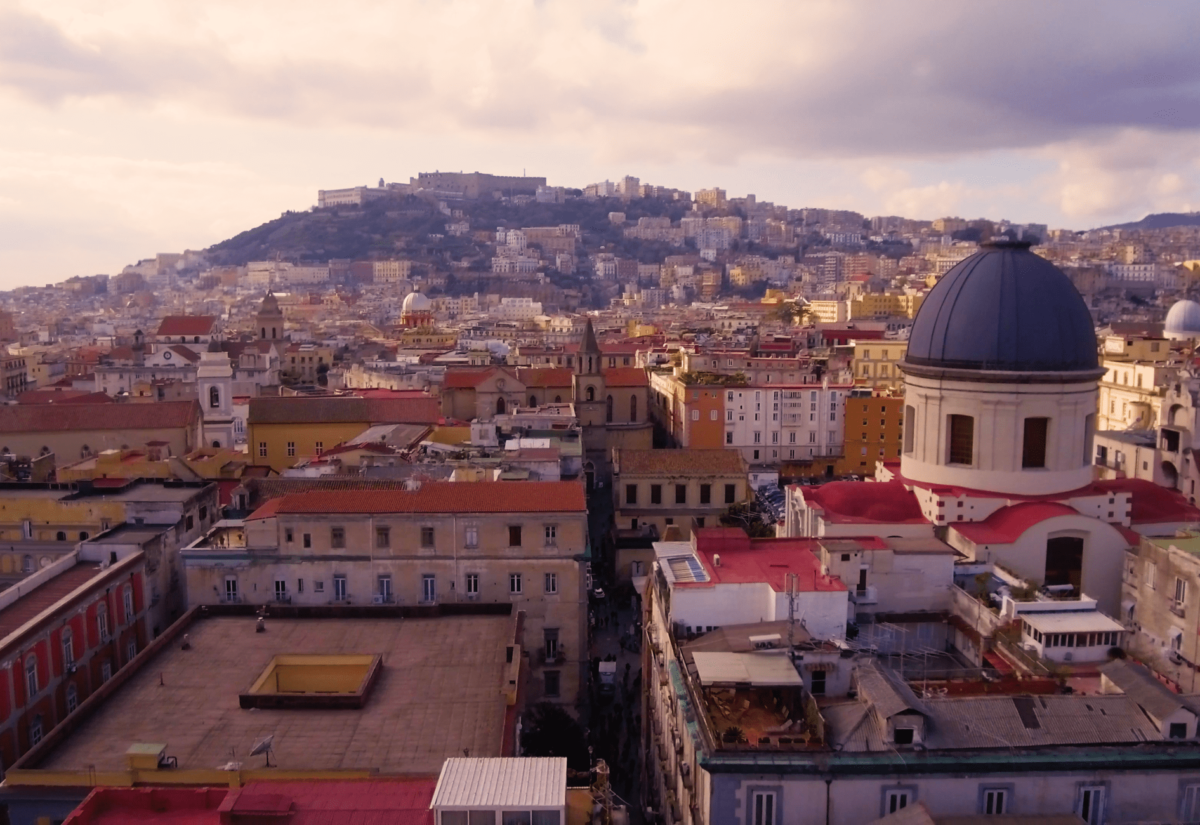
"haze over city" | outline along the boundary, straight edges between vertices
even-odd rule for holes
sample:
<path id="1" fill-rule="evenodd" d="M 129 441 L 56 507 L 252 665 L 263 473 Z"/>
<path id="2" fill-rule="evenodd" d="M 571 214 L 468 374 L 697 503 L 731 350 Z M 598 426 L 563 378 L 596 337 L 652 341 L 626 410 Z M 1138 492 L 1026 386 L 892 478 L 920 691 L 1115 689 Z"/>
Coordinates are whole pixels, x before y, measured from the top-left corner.
<path id="1" fill-rule="evenodd" d="M 157 251 L 203 248 L 288 211 L 308 209 L 315 190 L 401 179 L 418 169 L 542 175 L 553 185 L 574 187 L 627 174 L 689 191 L 715 186 L 793 207 L 824 207 L 924 219 L 953 214 L 1080 229 L 1200 206 L 1197 160 L 1200 17 L 1189 3 L 1009 4 L 982 9 L 962 3 L 763 3 L 750 10 L 703 2 L 343 3 L 253 3 L 5 2 L 0 10 L 0 288 L 47 283 L 75 275 L 110 273 Z"/>

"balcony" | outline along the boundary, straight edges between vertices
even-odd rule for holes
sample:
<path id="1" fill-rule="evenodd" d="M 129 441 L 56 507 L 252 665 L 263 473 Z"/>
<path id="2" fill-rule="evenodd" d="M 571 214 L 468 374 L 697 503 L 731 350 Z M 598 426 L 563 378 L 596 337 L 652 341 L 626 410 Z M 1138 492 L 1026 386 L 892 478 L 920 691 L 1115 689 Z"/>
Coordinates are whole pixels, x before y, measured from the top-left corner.
<path id="1" fill-rule="evenodd" d="M 564 645 L 559 644 L 552 650 L 547 650 L 544 646 L 539 652 L 539 660 L 542 665 L 560 665 L 566 661 L 565 649 Z"/>
<path id="2" fill-rule="evenodd" d="M 277 604 L 291 604 L 293 598 L 288 594 L 284 594 L 276 593 L 272 601 Z"/>
<path id="3" fill-rule="evenodd" d="M 855 604 L 862 605 L 876 604 L 878 600 L 877 595 L 877 589 L 875 586 L 859 587 L 850 593 L 851 597 Z"/>
<path id="4" fill-rule="evenodd" d="M 395 595 L 391 593 L 382 593 L 373 595 L 372 600 L 372 604 L 377 605 L 388 605 L 396 603 Z"/>
<path id="5" fill-rule="evenodd" d="M 1172 602 L 1169 607 L 1170 612 L 1174 615 L 1184 619 L 1185 616 L 1185 604 L 1181 602 L 1173 601 Z"/>

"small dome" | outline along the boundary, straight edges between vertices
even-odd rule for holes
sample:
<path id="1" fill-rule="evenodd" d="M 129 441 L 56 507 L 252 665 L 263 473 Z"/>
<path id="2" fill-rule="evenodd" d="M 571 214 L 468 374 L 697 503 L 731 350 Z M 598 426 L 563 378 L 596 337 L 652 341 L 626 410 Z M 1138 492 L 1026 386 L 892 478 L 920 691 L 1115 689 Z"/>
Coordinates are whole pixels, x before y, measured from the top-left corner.
<path id="1" fill-rule="evenodd" d="M 905 362 L 909 366 L 989 371 L 1038 372 L 1084 372 L 1098 369 L 1097 342 L 1092 317 L 1079 292 L 1064 273 L 1047 260 L 1029 251 L 1028 242 L 992 241 L 948 271 L 931 290 L 919 310 L 911 330 Z"/>
<path id="2" fill-rule="evenodd" d="M 278 300 L 273 292 L 268 292 L 261 303 L 259 312 L 260 314 L 269 313 L 276 313 L 280 312 Z"/>
<path id="3" fill-rule="evenodd" d="M 1187 299 L 1179 301 L 1172 305 L 1166 317 L 1164 328 L 1164 336 L 1173 340 L 1200 338 L 1200 303 Z"/>
<path id="4" fill-rule="evenodd" d="M 402 313 L 423 312 L 429 312 L 432 308 L 432 302 L 424 294 L 417 292 L 412 292 L 405 297 L 402 307 Z"/>

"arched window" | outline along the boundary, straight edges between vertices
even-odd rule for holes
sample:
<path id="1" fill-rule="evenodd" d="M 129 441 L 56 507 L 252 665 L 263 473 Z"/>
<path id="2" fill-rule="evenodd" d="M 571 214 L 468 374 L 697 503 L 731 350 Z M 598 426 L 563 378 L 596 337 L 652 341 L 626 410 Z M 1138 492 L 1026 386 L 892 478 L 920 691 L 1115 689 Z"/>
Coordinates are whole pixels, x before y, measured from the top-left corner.
<path id="1" fill-rule="evenodd" d="M 52 452 L 48 446 L 43 446 L 39 452 L 39 456 L 49 455 Z"/>
<path id="2" fill-rule="evenodd" d="M 90 447 L 86 444 L 84 444 L 81 449 L 80 454 L 81 452 L 81 458 L 85 458 L 89 457 L 91 452 Z"/>
<path id="3" fill-rule="evenodd" d="M 606 422 L 611 423 L 613 420 L 614 402 L 613 398 L 610 394 L 606 399 Z"/>
<path id="4" fill-rule="evenodd" d="M 221 446 L 220 441 L 215 439 L 212 443 L 212 447 L 215 448 L 220 448 Z"/>
<path id="5" fill-rule="evenodd" d="M 586 390 L 586 400 L 590 402 L 595 401 L 595 390 L 593 386 L 588 386 Z"/>
<path id="6" fill-rule="evenodd" d="M 497 398 L 496 407 L 496 414 L 501 415 L 505 414 L 506 407 L 504 397 Z"/>
<path id="7" fill-rule="evenodd" d="M 212 386 L 209 390 L 209 400 L 210 408 L 216 408 L 220 407 L 220 392 L 218 386 Z"/>
<path id="8" fill-rule="evenodd" d="M 91 535 L 86 531 L 80 531 L 79 536 L 79 541 L 84 541 L 88 539 Z"/>
<path id="9" fill-rule="evenodd" d="M 265 340 L 266 338 L 266 329 L 265 327 L 261 329 L 261 338 Z"/>
<path id="10" fill-rule="evenodd" d="M 630 399 L 630 423 L 637 423 L 638 413 L 638 407 L 637 396 L 633 395 Z"/>
<path id="11" fill-rule="evenodd" d="M 562 403 L 562 400 L 560 395 L 556 395 L 555 398 L 555 404 Z"/>
<path id="12" fill-rule="evenodd" d="M 58 531 L 56 534 L 56 540 L 60 541 L 64 541 L 68 538 L 65 531 Z"/>
<path id="13" fill-rule="evenodd" d="M 26 687 L 27 691 L 27 698 L 31 698 L 39 692 L 39 684 L 37 668 L 37 660 L 35 654 L 31 654 L 26 657 L 25 664 Z"/>
<path id="14" fill-rule="evenodd" d="M 536 397 L 531 395 L 529 398 L 529 407 L 533 408 L 537 406 Z"/>
<path id="15" fill-rule="evenodd" d="M 64 668 L 68 668 L 74 664 L 74 657 L 73 632 L 70 627 L 65 627 L 62 632 L 61 641 L 63 662 Z"/>

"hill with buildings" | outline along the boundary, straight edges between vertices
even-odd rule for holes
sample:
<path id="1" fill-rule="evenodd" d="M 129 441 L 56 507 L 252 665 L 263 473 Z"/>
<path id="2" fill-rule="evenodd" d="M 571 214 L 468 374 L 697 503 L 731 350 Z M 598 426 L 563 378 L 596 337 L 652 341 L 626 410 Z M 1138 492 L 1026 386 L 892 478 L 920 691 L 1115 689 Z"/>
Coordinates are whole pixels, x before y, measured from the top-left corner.
<path id="1" fill-rule="evenodd" d="M 1200 226 L 1200 212 L 1190 212 L 1188 213 L 1158 213 L 1150 214 L 1138 221 L 1115 225 L 1101 228 L 1107 230 L 1117 229 L 1124 230 L 1152 230 L 1186 226 Z"/>

